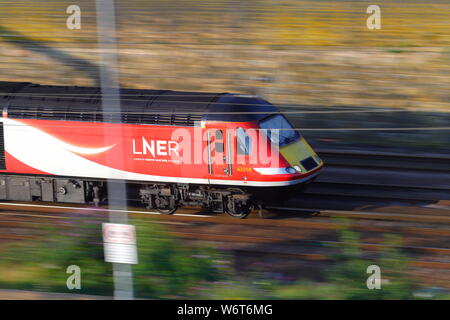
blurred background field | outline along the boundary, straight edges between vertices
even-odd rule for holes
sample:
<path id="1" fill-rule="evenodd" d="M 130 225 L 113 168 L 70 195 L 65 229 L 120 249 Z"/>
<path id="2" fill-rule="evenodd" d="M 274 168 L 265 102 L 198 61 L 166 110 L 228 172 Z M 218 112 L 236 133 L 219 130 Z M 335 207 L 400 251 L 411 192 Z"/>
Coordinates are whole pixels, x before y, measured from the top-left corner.
<path id="1" fill-rule="evenodd" d="M 450 62 L 450 4 L 446 1 L 333 1 L 212 0 L 208 1 L 184 0 L 161 1 L 149 0 L 117 1 L 117 10 L 121 84 L 128 87 L 183 90 L 226 91 L 260 94 L 277 104 L 299 104 L 323 106 L 338 105 L 400 107 L 449 110 Z M 88 69 L 97 63 L 97 40 L 95 22 L 95 2 L 86 0 L 72 1 L 0 1 L 0 37 L 2 80 L 20 80 L 56 84 L 94 85 L 93 71 Z M 67 30 L 66 25 L 66 8 L 71 4 L 80 5 L 82 12 L 82 30 Z M 367 8 L 371 4 L 380 5 L 382 12 L 382 30 L 368 30 L 366 26 Z M 92 63 L 83 64 L 79 59 Z"/>

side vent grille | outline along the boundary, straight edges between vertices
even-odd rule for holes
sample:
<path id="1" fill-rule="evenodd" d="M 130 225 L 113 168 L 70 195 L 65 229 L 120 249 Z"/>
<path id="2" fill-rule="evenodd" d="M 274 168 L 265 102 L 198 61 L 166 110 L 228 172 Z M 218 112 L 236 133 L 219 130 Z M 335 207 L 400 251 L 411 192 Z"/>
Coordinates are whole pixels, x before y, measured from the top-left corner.
<path id="1" fill-rule="evenodd" d="M 50 107 L 33 107 L 9 106 L 8 111 L 8 118 L 25 119 L 51 120 L 98 122 L 117 122 L 110 116 L 106 116 L 104 119 L 102 113 L 88 108 L 75 110 L 68 110 L 68 108 L 58 106 Z M 121 115 L 121 122 L 129 124 L 147 124 L 179 126 L 195 126 L 202 118 L 202 114 L 179 114 L 175 113 L 171 114 L 158 114 L 142 112 L 143 113 L 135 112 L 123 112 Z"/>

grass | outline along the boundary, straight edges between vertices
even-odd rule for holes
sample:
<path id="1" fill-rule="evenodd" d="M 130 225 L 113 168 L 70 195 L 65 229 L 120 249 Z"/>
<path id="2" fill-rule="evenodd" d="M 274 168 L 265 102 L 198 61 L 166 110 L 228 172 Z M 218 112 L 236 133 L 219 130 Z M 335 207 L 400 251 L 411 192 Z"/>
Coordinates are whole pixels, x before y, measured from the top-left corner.
<path id="1" fill-rule="evenodd" d="M 101 221 L 87 224 L 75 224 L 70 231 L 61 232 L 53 228 L 48 230 L 46 239 L 36 242 L 25 241 L 11 245 L 3 252 L 0 264 L 0 287 L 5 288 L 67 293 L 74 293 L 68 289 L 66 283 L 68 275 L 65 270 L 71 265 L 76 265 L 80 267 L 82 288 L 75 293 L 111 296 L 113 288 L 112 273 L 112 267 L 110 263 L 104 262 L 101 235 Z M 174 239 L 166 235 L 159 226 L 151 223 L 143 223 L 137 220 L 133 222 L 137 227 L 139 264 L 133 267 L 134 281 L 135 290 L 138 297 L 147 298 L 190 297 L 192 292 L 191 288 L 219 279 L 215 261 L 222 261 L 217 253 L 207 249 L 192 248 L 184 246 Z"/>

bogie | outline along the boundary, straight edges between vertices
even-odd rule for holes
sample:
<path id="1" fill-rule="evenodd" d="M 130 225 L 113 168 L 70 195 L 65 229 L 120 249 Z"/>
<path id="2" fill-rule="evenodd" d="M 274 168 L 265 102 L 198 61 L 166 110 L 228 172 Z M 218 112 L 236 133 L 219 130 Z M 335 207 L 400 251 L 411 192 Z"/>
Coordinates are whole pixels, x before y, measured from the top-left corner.
<path id="1" fill-rule="evenodd" d="M 162 185 L 154 184 L 152 185 L 146 185 L 141 188 L 139 192 L 141 201 L 149 209 L 155 209 L 160 212 L 166 214 L 171 214 L 175 212 L 177 208 L 183 205 L 194 205 L 206 208 L 213 212 L 227 212 L 230 216 L 240 218 L 245 218 L 250 212 L 253 206 L 251 200 L 250 195 L 239 189 L 225 189 L 215 188 L 208 186 L 193 186 L 186 184 Z"/>

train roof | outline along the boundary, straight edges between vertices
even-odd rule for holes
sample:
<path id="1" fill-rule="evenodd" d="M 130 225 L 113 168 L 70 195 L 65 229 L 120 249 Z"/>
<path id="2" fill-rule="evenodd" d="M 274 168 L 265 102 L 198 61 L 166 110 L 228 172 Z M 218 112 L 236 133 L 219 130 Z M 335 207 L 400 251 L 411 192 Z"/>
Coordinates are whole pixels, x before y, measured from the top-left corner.
<path id="1" fill-rule="evenodd" d="M 277 108 L 259 97 L 227 93 L 186 92 L 179 91 L 128 89 L 120 88 L 121 108 L 121 123 L 191 126 L 200 125 L 200 121 L 250 122 L 259 120 L 271 114 L 280 112 Z M 42 85 L 24 82 L 0 82 L 0 107 L 7 113 L 9 118 L 78 121 L 103 122 L 117 122 L 117 117 L 102 113 L 102 98 L 101 89 L 96 87 L 60 86 L 54 86 Z"/>

